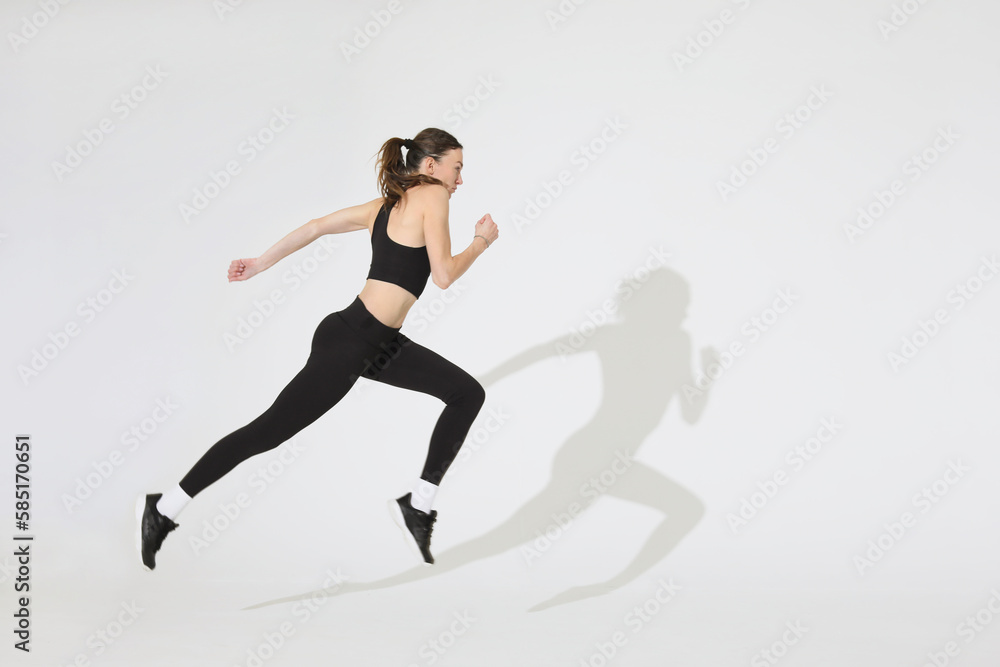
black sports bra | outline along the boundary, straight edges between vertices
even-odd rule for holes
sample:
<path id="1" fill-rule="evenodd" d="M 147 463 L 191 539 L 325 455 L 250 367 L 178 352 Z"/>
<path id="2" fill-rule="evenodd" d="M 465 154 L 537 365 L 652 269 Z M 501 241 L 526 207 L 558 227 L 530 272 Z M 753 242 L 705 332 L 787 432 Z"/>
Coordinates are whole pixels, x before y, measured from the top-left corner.
<path id="1" fill-rule="evenodd" d="M 387 227 L 389 212 L 384 203 L 373 225 L 372 238 L 372 256 L 368 278 L 387 282 L 398 285 L 419 298 L 430 275 L 430 263 L 425 246 L 416 247 L 406 246 L 393 241 L 387 234 Z"/>

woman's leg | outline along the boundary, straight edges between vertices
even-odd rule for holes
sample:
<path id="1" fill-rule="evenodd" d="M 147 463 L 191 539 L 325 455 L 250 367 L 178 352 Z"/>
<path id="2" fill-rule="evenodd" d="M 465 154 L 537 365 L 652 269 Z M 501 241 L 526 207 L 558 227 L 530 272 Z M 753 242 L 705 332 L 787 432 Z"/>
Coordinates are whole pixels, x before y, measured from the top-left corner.
<path id="1" fill-rule="evenodd" d="M 391 341 L 383 346 L 384 351 L 369 368 L 366 377 L 391 385 L 435 396 L 444 402 L 445 406 L 432 432 L 424 467 L 413 491 L 389 503 L 390 510 L 408 540 L 420 553 L 425 563 L 432 564 L 434 559 L 430 551 L 430 539 L 437 512 L 431 509 L 438 485 L 455 458 L 485 400 L 485 391 L 478 381 L 462 369 L 430 350 L 397 333 Z"/>
<path id="2" fill-rule="evenodd" d="M 485 390 L 473 376 L 438 354 L 414 342 L 401 333 L 386 348 L 386 353 L 373 368 L 370 377 L 383 383 L 435 396 L 444 402 L 445 406 L 431 435 L 427 456 L 420 478 L 437 486 L 454 460 L 485 400 Z"/>
<path id="3" fill-rule="evenodd" d="M 180 482 L 180 486 L 188 496 L 193 497 L 229 472 L 240 463 L 253 456 L 275 448 L 315 421 L 345 396 L 365 368 L 365 358 L 371 356 L 371 347 L 345 324 L 338 313 L 332 313 L 320 323 L 313 337 L 311 353 L 305 365 L 280 393 L 272 405 L 260 416 L 245 426 L 224 437 L 209 449 Z"/>
<path id="4" fill-rule="evenodd" d="M 139 498 L 136 509 L 139 526 L 137 545 L 146 569 L 155 569 L 155 556 L 167 534 L 178 526 L 173 520 L 186 502 L 250 457 L 276 447 L 319 418 L 342 398 L 372 363 L 367 360 L 380 357 L 379 341 L 390 340 L 398 331 L 377 322 L 358 298 L 342 311 L 328 315 L 318 326 L 314 334 L 310 355 L 304 367 L 281 392 L 271 406 L 254 421 L 223 438 L 208 450 L 175 488 L 164 494 L 150 494 Z"/>

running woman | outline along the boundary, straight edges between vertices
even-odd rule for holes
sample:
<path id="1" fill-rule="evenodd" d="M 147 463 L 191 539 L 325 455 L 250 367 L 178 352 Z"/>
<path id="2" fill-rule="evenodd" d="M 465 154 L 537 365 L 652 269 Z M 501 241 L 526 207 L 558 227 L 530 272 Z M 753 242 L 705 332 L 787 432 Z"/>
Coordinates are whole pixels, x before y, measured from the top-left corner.
<path id="1" fill-rule="evenodd" d="M 439 484 L 457 454 L 486 398 L 482 385 L 467 372 L 399 332 L 407 314 L 424 289 L 429 276 L 440 289 L 447 289 L 498 237 L 498 228 L 488 213 L 478 221 L 468 248 L 452 256 L 449 226 L 449 199 L 462 183 L 463 147 L 449 132 L 429 127 L 410 139 L 391 138 L 382 145 L 377 160 L 379 198 L 314 219 L 288 234 L 259 257 L 234 260 L 228 269 L 229 282 L 247 280 L 324 235 L 368 229 L 373 249 L 370 268 L 364 287 L 350 305 L 325 317 L 315 330 L 307 363 L 261 416 L 215 443 L 173 489 L 139 497 L 135 506 L 139 527 L 137 543 L 145 568 L 155 569 L 155 556 L 167 535 L 179 526 L 174 520 L 192 498 L 250 457 L 274 449 L 319 418 L 343 398 L 360 377 L 436 396 L 446 404 L 433 430 L 424 467 L 410 492 L 390 502 L 390 509 L 408 541 L 418 549 L 426 565 L 434 563 L 429 540 L 438 513 L 432 507 Z"/>

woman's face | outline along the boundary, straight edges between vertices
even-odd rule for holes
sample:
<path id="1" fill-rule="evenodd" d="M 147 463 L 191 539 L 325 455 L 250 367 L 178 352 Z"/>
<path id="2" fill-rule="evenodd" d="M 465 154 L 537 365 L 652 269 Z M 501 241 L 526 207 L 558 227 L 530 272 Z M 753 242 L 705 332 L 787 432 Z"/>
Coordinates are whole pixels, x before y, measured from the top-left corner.
<path id="1" fill-rule="evenodd" d="M 463 165 L 463 156 L 462 149 L 451 149 L 442 155 L 439 161 L 429 158 L 422 164 L 421 172 L 438 179 L 443 182 L 451 195 L 457 190 L 457 186 L 462 184 L 461 172 Z"/>

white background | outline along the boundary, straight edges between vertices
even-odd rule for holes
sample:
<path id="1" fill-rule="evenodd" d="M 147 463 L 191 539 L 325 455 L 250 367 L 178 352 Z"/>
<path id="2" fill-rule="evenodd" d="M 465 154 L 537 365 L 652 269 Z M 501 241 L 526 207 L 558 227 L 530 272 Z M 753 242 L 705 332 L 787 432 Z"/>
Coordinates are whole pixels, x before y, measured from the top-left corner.
<path id="1" fill-rule="evenodd" d="M 415 2 L 91 2 L 51 3 L 6 0 L 0 9 L 3 160 L 0 250 L 4 331 L 2 494 L 12 517 L 15 434 L 32 435 L 31 655 L 14 650 L 14 521 L 2 553 L 4 664 L 57 665 L 605 665 L 924 665 L 994 665 L 1000 652 L 997 510 L 998 286 L 992 263 L 997 259 L 997 5 L 986 0 L 794 2 Z M 389 136 L 411 137 L 426 126 L 449 130 L 464 144 L 465 182 L 450 202 L 453 245 L 464 249 L 480 216 L 492 213 L 502 237 L 447 294 L 430 284 L 402 330 L 487 383 L 488 400 L 439 496 L 434 568 L 417 567 L 384 510 L 418 475 L 440 402 L 377 384 L 359 384 L 341 404 L 280 449 L 251 460 L 201 494 L 182 512 L 151 573 L 141 571 L 134 548 L 133 498 L 172 487 L 212 443 L 262 412 L 305 361 L 315 325 L 359 293 L 371 254 L 367 234 L 328 237 L 246 283 L 226 283 L 229 260 L 255 256 L 308 219 L 377 197 L 373 155 Z M 736 341 L 743 352 L 712 372 L 700 411 L 682 387 L 702 374 L 702 349 L 726 350 Z M 612 493 L 560 527 L 579 486 L 602 471 Z M 785 457 L 816 434 L 824 419 L 842 425 L 801 469 Z M 861 207 L 877 212 L 895 180 L 898 194 L 875 222 L 849 235 Z M 241 169 L 220 189 L 210 185 L 230 160 Z M 199 193 L 212 195 L 197 215 L 182 215 Z M 611 464 L 623 451 L 636 461 L 620 476 Z M 250 160 L 244 142 L 258 134 L 267 144 Z M 668 603 L 656 598 L 665 581 L 681 588 Z M 351 580 L 324 590 L 332 571 Z M 723 195 L 736 169 L 746 180 Z M 904 337 L 920 347 L 904 358 Z"/>

